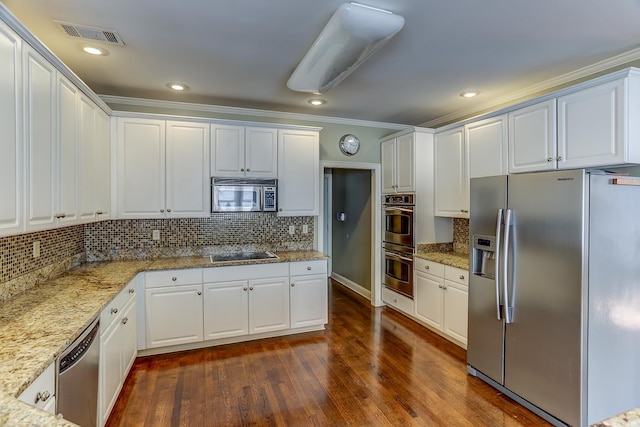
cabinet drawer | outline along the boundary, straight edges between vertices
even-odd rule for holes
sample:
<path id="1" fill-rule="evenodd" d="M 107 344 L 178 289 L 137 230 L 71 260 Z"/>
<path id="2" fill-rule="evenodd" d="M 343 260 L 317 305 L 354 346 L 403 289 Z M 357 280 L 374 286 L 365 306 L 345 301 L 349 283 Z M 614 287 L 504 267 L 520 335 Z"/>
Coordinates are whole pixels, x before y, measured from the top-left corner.
<path id="1" fill-rule="evenodd" d="M 414 304 L 412 300 L 383 286 L 382 293 L 382 298 L 384 302 L 393 307 L 409 315 L 413 315 L 413 310 Z"/>
<path id="2" fill-rule="evenodd" d="M 294 262 L 290 263 L 290 267 L 289 274 L 292 276 L 314 274 L 327 274 L 327 264 L 326 260 L 313 260 L 311 261 L 306 261 Z"/>
<path id="3" fill-rule="evenodd" d="M 151 288 L 197 284 L 202 284 L 202 268 L 195 268 L 193 269 L 171 270 L 152 272 L 147 272 L 145 275 L 145 288 Z"/>
<path id="4" fill-rule="evenodd" d="M 52 363 L 19 397 L 20 400 L 30 405 L 43 409 L 50 401 L 54 399 L 55 387 L 54 388 L 55 380 L 55 363 Z"/>
<path id="5" fill-rule="evenodd" d="M 258 264 L 235 266 L 204 268 L 202 278 L 204 283 L 224 282 L 228 281 L 245 280 L 279 277 L 285 277 L 289 275 L 288 263 L 270 263 L 268 264 Z"/>
<path id="6" fill-rule="evenodd" d="M 414 270 L 434 275 L 440 277 L 445 277 L 445 266 L 442 264 L 416 257 L 414 264 Z"/>
<path id="7" fill-rule="evenodd" d="M 123 309 L 128 302 L 135 297 L 135 279 L 123 288 L 120 292 L 103 310 L 100 317 L 100 325 L 101 333 L 104 332 Z"/>
<path id="8" fill-rule="evenodd" d="M 464 285 L 468 285 L 468 271 L 460 269 L 453 267 L 445 266 L 445 272 L 444 276 L 446 280 L 452 281 Z"/>

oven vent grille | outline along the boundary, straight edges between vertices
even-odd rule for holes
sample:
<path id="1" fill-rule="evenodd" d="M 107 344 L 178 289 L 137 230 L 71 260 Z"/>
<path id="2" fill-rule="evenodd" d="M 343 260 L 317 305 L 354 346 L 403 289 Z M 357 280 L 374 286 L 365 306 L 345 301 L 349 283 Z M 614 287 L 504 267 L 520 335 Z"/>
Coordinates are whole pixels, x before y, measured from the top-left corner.
<path id="1" fill-rule="evenodd" d="M 52 21 L 63 29 L 62 30 L 71 37 L 89 40 L 105 42 L 114 45 L 125 46 L 122 38 L 117 31 L 87 26 L 59 21 Z"/>

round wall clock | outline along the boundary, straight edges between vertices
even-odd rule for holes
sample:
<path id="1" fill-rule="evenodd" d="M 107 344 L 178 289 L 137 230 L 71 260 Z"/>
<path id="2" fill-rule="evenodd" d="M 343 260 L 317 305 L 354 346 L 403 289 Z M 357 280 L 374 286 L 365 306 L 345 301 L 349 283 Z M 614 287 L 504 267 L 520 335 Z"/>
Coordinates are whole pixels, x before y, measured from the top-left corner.
<path id="1" fill-rule="evenodd" d="M 360 147 L 360 143 L 359 138 L 352 134 L 345 134 L 340 138 L 339 143 L 339 147 L 342 153 L 349 156 L 355 155 L 358 151 Z"/>

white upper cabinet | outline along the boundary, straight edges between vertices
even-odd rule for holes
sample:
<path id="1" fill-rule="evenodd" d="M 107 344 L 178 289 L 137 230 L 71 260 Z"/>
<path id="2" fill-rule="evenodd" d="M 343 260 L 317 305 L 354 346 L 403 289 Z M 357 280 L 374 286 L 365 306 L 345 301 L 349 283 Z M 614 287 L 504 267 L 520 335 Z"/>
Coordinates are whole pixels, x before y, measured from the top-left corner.
<path id="1" fill-rule="evenodd" d="M 58 98 L 57 112 L 58 119 L 58 188 L 56 214 L 59 223 L 68 224 L 78 223 L 78 208 L 78 187 L 79 181 L 78 168 L 79 164 L 78 157 L 78 140 L 77 136 L 78 130 L 78 115 L 77 111 L 78 89 L 65 78 L 59 75 L 57 80 Z"/>
<path id="2" fill-rule="evenodd" d="M 217 177 L 277 178 L 277 129 L 271 128 L 253 127 L 213 124 L 211 128 L 211 175 Z"/>
<path id="3" fill-rule="evenodd" d="M 97 204 L 97 173 L 98 149 L 99 139 L 97 133 L 96 117 L 97 109 L 94 103 L 81 93 L 79 104 L 79 125 L 80 129 L 79 134 L 78 148 L 79 156 L 79 183 L 78 187 L 79 197 L 79 212 L 80 220 L 84 222 L 93 221 L 97 215 L 95 215 Z"/>
<path id="4" fill-rule="evenodd" d="M 21 110 L 22 106 L 21 79 L 21 39 L 4 24 L 0 22 L 0 76 L 0 128 L 2 132 L 2 138 L 0 138 L 0 236 L 20 232 L 23 228 L 22 201 L 22 169 L 23 165 L 22 148 L 22 117 Z"/>
<path id="5" fill-rule="evenodd" d="M 469 202 L 468 167 L 463 126 L 435 134 L 435 216 L 469 218 Z"/>
<path id="6" fill-rule="evenodd" d="M 96 118 L 98 143 L 97 172 L 96 215 L 96 220 L 105 220 L 110 218 L 111 214 L 111 141 L 110 134 L 111 130 L 110 123 L 110 117 L 100 110 L 97 110 Z"/>
<path id="7" fill-rule="evenodd" d="M 628 79 L 624 78 L 589 88 L 558 98 L 558 168 L 579 168 L 597 165 L 611 165 L 626 163 L 626 152 L 625 147 L 627 140 L 625 125 L 625 96 Z M 635 92 L 633 96 L 638 97 L 640 93 Z M 631 119 L 637 122 L 637 116 Z"/>
<path id="8" fill-rule="evenodd" d="M 155 120 L 140 118 L 119 118 L 118 123 L 118 210 L 120 218 L 204 217 L 209 215 L 209 125 L 204 123 Z"/>
<path id="9" fill-rule="evenodd" d="M 415 174 L 414 165 L 415 141 L 413 132 L 395 138 L 383 141 L 381 143 L 382 177 L 382 194 L 395 193 L 415 192 Z"/>
<path id="10" fill-rule="evenodd" d="M 287 216 L 314 216 L 319 215 L 319 133 L 315 131 L 293 130 L 286 129 L 278 131 L 278 215 Z"/>
<path id="11" fill-rule="evenodd" d="M 469 179 L 479 177 L 483 177 L 501 175 L 507 174 L 507 118 L 506 114 L 475 122 L 465 125 L 465 134 L 468 162 L 468 173 Z"/>
<path id="12" fill-rule="evenodd" d="M 26 187 L 25 195 L 26 229 L 32 231 L 56 227 L 56 186 L 57 180 L 56 157 L 57 153 L 56 122 L 56 69 L 31 47 L 25 45 L 24 60 L 24 69 L 25 135 L 25 142 L 24 146 Z"/>
<path id="13" fill-rule="evenodd" d="M 509 163 L 508 172 L 513 173 L 548 170 L 555 169 L 557 163 L 556 132 L 556 100 L 552 99 L 513 111 L 508 114 L 509 128 Z"/>

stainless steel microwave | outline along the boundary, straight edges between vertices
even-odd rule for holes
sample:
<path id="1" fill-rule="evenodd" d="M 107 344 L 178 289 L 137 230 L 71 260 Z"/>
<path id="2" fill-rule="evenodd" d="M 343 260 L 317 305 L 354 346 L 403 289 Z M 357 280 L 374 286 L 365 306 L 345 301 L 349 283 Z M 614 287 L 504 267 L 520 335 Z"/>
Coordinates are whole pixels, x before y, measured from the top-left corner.
<path id="1" fill-rule="evenodd" d="M 275 212 L 277 209 L 277 180 L 225 178 L 217 178 L 215 177 L 211 179 L 211 212 L 249 212 L 254 211 Z"/>

